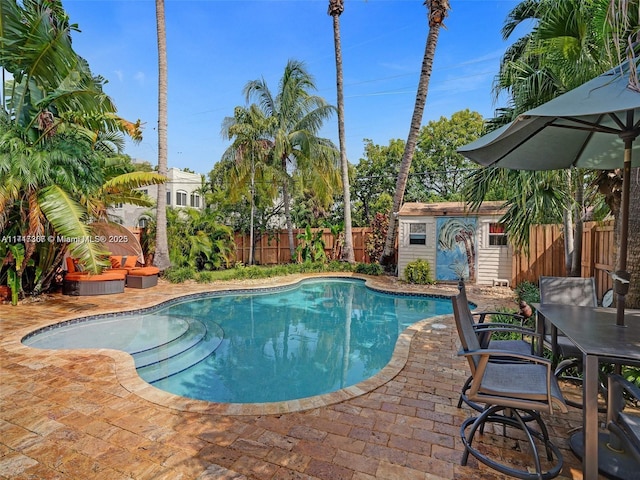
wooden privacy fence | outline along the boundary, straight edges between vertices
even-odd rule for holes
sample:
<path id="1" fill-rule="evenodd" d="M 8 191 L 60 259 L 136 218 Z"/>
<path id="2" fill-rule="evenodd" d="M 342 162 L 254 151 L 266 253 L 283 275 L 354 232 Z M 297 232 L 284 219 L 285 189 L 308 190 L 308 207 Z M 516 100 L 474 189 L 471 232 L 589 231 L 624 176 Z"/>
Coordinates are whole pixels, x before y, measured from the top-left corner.
<path id="1" fill-rule="evenodd" d="M 511 285 L 517 285 L 524 281 L 536 282 L 540 276 L 566 276 L 562 228 L 558 225 L 536 225 L 531 228 L 530 239 L 530 246 L 528 255 L 516 251 L 513 256 Z M 583 277 L 595 276 L 599 300 L 607 289 L 612 288 L 612 281 L 606 270 L 614 270 L 615 259 L 613 229 L 613 222 L 586 222 L 584 226 L 581 271 Z M 283 264 L 291 262 L 287 230 L 283 230 L 269 235 L 263 235 L 255 241 L 255 263 L 263 265 Z M 372 230 L 368 227 L 353 228 L 353 237 L 355 260 L 362 263 L 369 263 L 370 259 L 365 250 L 365 243 Z M 249 236 L 237 233 L 235 239 L 237 249 L 235 260 L 244 263 L 249 262 Z M 339 259 L 339 252 L 334 249 L 336 240 L 329 229 L 311 229 L 313 233 L 321 230 L 328 259 Z M 298 246 L 297 234 L 304 233 L 304 229 L 294 229 L 294 243 Z"/>
<path id="2" fill-rule="evenodd" d="M 254 254 L 256 264 L 268 265 L 291 263 L 288 233 L 285 229 L 256 239 Z M 355 261 L 362 263 L 370 263 L 370 259 L 365 250 L 365 243 L 371 231 L 371 227 L 358 227 L 352 229 Z M 315 233 L 322 230 L 322 239 L 325 244 L 325 251 L 327 258 L 339 260 L 340 252 L 336 245 L 336 239 L 329 229 L 314 228 L 310 230 Z M 248 263 L 250 245 L 249 234 L 235 233 L 236 255 L 236 262 Z M 301 242 L 296 235 L 305 233 L 305 229 L 293 229 L 294 248 Z"/>
<path id="3" fill-rule="evenodd" d="M 536 283 L 539 276 L 566 276 L 564 253 L 564 240 L 561 225 L 536 225 L 531 228 L 529 254 L 514 253 L 512 265 L 512 285 L 516 285 L 524 281 L 528 281 Z M 602 298 L 603 294 L 613 286 L 611 277 L 607 274 L 607 270 L 614 270 L 615 259 L 613 225 L 613 221 L 601 223 L 597 222 L 588 222 L 584 224 L 581 266 L 581 277 L 595 277 L 598 299 Z"/>

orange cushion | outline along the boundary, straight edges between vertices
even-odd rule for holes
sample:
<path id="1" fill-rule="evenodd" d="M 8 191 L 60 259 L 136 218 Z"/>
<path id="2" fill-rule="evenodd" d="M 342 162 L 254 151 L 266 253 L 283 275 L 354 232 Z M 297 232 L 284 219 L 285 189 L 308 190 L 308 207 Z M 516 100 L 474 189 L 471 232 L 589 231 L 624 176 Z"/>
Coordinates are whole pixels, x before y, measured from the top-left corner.
<path id="1" fill-rule="evenodd" d="M 67 274 L 65 277 L 66 280 L 77 281 L 94 281 L 117 280 L 125 280 L 125 274 L 121 273 L 114 272 L 112 273 L 104 273 L 93 275 L 82 273 L 77 273 Z"/>
<path id="2" fill-rule="evenodd" d="M 121 268 L 122 256 L 110 256 L 109 259 L 111 263 L 112 268 Z"/>
<path id="3" fill-rule="evenodd" d="M 127 256 L 126 259 L 125 264 L 122 266 L 127 269 L 128 269 L 136 267 L 137 257 L 135 256 Z"/>
<path id="4" fill-rule="evenodd" d="M 138 276 L 149 276 L 156 275 L 159 273 L 159 269 L 157 267 L 153 266 L 148 266 L 150 267 L 139 267 L 127 270 L 129 275 Z"/>
<path id="5" fill-rule="evenodd" d="M 118 273 L 126 275 L 128 272 L 128 270 L 123 268 L 110 268 L 103 270 L 103 273 Z"/>
<path id="6" fill-rule="evenodd" d="M 70 273 L 84 272 L 84 266 L 78 262 L 78 260 L 67 256 L 66 261 L 67 271 Z"/>
<path id="7" fill-rule="evenodd" d="M 79 280 L 84 279 L 84 278 L 89 276 L 89 272 L 70 272 L 72 273 L 67 273 L 64 278 L 67 280 Z"/>

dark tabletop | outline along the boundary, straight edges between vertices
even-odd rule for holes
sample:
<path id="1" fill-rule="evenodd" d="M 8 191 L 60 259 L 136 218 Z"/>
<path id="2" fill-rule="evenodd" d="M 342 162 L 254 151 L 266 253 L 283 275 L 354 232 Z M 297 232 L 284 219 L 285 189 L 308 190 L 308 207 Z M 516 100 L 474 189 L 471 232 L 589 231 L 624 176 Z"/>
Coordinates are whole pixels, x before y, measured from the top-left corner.
<path id="1" fill-rule="evenodd" d="M 629 359 L 640 361 L 640 311 L 636 310 L 625 312 L 625 326 L 616 326 L 616 310 L 611 308 L 597 307 L 581 307 L 568 305 L 534 304 L 535 308 L 569 338 L 583 353 L 620 360 Z"/>

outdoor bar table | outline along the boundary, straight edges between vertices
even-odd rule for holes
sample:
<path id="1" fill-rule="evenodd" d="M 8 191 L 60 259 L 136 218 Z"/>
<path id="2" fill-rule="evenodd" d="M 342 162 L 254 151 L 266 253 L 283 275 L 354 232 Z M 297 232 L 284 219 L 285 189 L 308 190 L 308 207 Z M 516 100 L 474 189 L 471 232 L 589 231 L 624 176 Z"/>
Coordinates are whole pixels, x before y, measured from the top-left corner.
<path id="1" fill-rule="evenodd" d="M 540 333 L 544 333 L 544 318 L 556 329 L 561 331 L 576 345 L 583 355 L 584 378 L 583 383 L 583 419 L 584 451 L 582 457 L 584 480 L 594 480 L 598 478 L 598 406 L 597 402 L 599 361 L 622 364 L 637 364 L 640 360 L 640 310 L 625 312 L 625 326 L 616 326 L 616 309 L 600 307 L 580 307 L 571 305 L 533 304 L 538 313 L 537 328 Z M 550 335 L 554 336 L 556 332 L 552 331 Z"/>

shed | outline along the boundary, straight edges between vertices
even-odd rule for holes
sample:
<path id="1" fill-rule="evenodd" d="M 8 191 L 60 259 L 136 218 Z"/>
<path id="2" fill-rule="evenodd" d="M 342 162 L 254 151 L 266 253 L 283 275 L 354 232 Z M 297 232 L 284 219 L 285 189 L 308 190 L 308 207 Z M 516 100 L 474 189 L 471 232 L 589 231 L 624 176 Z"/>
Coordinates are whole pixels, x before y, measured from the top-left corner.
<path id="1" fill-rule="evenodd" d="M 503 207 L 504 202 L 484 202 L 477 211 L 472 211 L 464 203 L 454 202 L 430 203 L 405 203 L 398 213 L 398 273 L 400 278 L 404 278 L 405 269 L 408 263 L 418 259 L 427 260 L 431 266 L 433 276 L 436 281 L 456 281 L 460 278 L 479 285 L 509 284 L 512 274 L 513 249 L 509 244 L 500 219 L 506 211 Z"/>

